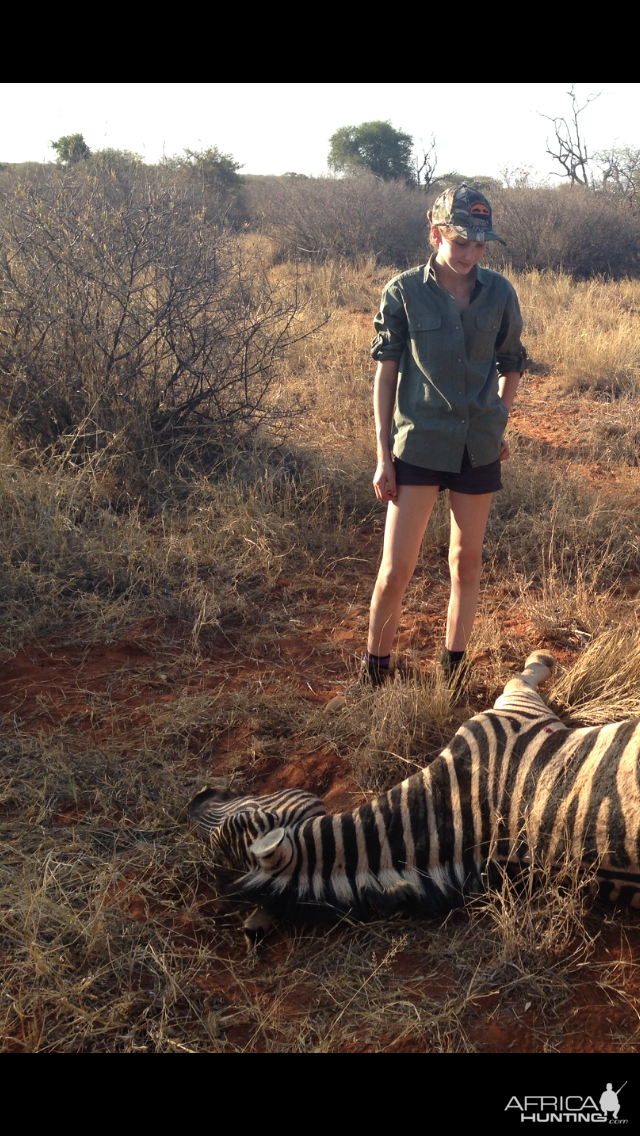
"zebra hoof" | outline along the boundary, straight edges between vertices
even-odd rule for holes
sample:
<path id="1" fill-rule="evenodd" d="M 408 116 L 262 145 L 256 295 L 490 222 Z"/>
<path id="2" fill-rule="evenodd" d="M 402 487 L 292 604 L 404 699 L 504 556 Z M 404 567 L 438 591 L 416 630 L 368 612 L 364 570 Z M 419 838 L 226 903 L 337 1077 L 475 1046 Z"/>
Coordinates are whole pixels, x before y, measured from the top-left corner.
<path id="1" fill-rule="evenodd" d="M 533 652 L 525 661 L 525 668 L 536 664 L 546 667 L 552 674 L 555 668 L 556 661 L 553 655 L 546 651 L 541 650 Z"/>
<path id="2" fill-rule="evenodd" d="M 261 907 L 257 907 L 244 922 L 243 927 L 249 953 L 253 953 L 261 943 L 274 925 L 274 920 L 272 916 Z"/>

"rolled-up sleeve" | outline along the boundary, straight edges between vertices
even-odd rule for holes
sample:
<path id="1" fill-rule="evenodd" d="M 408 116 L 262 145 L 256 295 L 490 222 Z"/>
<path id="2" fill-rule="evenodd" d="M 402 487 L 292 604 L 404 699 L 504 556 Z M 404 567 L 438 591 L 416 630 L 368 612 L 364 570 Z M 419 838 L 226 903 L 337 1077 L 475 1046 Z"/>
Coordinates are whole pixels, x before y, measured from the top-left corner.
<path id="1" fill-rule="evenodd" d="M 498 371 L 502 374 L 517 371 L 521 373 L 526 369 L 527 357 L 527 352 L 521 341 L 523 322 L 516 293 L 511 288 L 503 313 L 500 329 L 496 338 L 496 359 Z"/>
<path id="2" fill-rule="evenodd" d="M 407 341 L 407 318 L 404 303 L 399 290 L 392 281 L 383 291 L 380 310 L 374 318 L 374 327 L 377 333 L 372 341 L 371 348 L 372 358 L 377 361 L 383 361 L 388 360 L 399 361 L 401 357 Z"/>

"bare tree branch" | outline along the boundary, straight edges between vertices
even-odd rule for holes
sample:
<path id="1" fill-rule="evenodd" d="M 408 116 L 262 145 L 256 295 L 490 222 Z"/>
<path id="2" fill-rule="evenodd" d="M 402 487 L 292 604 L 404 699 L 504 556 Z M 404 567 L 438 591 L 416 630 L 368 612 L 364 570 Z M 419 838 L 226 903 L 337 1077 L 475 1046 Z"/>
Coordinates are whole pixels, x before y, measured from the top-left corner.
<path id="1" fill-rule="evenodd" d="M 432 134 L 429 146 L 426 149 L 421 141 L 420 144 L 420 152 L 416 151 L 414 158 L 415 181 L 417 185 L 423 187 L 427 192 L 436 179 L 437 157 L 435 136 Z"/>
<path id="2" fill-rule="evenodd" d="M 554 176 L 569 177 L 571 184 L 590 185 L 589 164 L 591 160 L 585 139 L 580 134 L 579 116 L 601 93 L 589 95 L 581 107 L 575 92 L 575 84 L 572 85 L 568 95 L 571 100 L 571 110 L 569 121 L 564 117 L 552 117 L 539 112 L 541 116 L 553 124 L 555 136 L 555 148 L 547 142 L 547 152 L 565 171 L 560 174 L 553 170 Z"/>

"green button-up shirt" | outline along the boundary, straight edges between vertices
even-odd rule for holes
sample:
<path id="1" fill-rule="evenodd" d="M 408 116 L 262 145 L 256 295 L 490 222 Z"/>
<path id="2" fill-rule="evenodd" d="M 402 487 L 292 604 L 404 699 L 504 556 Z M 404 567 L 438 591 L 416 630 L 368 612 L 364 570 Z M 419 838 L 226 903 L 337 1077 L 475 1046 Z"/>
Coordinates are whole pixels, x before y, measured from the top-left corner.
<path id="1" fill-rule="evenodd" d="M 447 472 L 460 472 L 465 445 L 473 466 L 481 466 L 497 460 L 509 410 L 498 395 L 498 374 L 525 370 L 526 352 L 521 343 L 522 319 L 515 290 L 500 273 L 476 266 L 476 280 L 469 305 L 461 314 L 453 297 L 438 284 L 432 264 L 434 256 L 428 263 L 395 276 L 384 289 L 380 310 L 373 321 L 377 332 L 370 351 L 375 360 L 393 360 L 399 362 L 399 377 L 392 435 L 392 451 L 395 456 L 416 465 Z"/>

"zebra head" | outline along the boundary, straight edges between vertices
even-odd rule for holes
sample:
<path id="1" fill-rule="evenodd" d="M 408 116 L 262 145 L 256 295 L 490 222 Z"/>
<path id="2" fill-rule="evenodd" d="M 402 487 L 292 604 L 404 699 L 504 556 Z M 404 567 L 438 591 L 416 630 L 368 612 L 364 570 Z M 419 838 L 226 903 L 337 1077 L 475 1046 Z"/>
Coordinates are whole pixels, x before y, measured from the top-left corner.
<path id="1" fill-rule="evenodd" d="M 286 834 L 286 827 L 298 823 L 310 817 L 324 815 L 326 811 L 319 799 L 306 791 L 290 790 L 254 798 L 215 789 L 207 786 L 194 797 L 189 807 L 190 817 L 200 831 L 208 837 L 215 858 L 224 861 L 234 868 L 250 872 L 260 867 L 268 871 L 279 866 L 283 858 L 288 861 L 287 850 L 290 839 Z"/>

